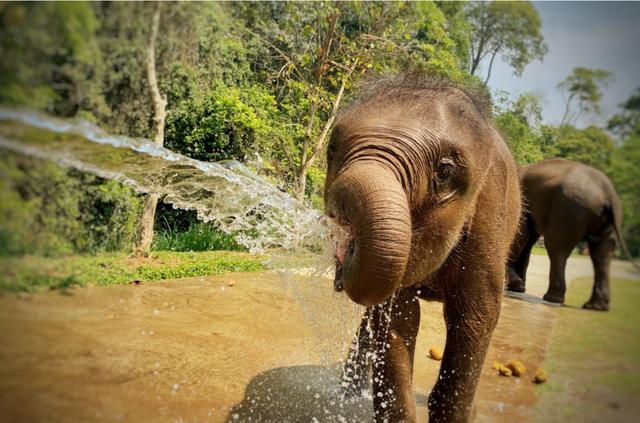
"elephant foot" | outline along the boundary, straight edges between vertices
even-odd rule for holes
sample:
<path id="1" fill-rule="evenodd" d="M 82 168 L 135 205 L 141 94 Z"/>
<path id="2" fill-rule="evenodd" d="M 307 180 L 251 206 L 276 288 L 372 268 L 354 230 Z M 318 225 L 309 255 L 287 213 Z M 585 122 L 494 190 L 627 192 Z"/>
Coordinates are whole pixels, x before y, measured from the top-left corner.
<path id="1" fill-rule="evenodd" d="M 543 297 L 543 300 L 552 303 L 563 304 L 564 302 L 564 295 L 560 295 L 547 292 Z"/>
<path id="2" fill-rule="evenodd" d="M 601 301 L 594 301 L 590 300 L 590 301 L 586 303 L 583 305 L 583 309 L 593 310 L 600 311 L 608 311 L 609 309 L 609 305 L 607 302 Z"/>
<path id="3" fill-rule="evenodd" d="M 514 279 L 510 280 L 507 286 L 507 290 L 512 292 L 523 293 L 527 290 L 524 283 L 521 279 L 517 278 L 519 279 Z"/>

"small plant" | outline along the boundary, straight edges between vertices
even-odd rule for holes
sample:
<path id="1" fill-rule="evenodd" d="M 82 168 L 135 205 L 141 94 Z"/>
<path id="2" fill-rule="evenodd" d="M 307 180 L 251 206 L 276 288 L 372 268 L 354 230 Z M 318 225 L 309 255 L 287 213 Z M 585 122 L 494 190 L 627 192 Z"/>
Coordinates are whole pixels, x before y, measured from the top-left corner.
<path id="1" fill-rule="evenodd" d="M 202 223 L 197 223 L 190 226 L 186 231 L 170 230 L 163 230 L 157 233 L 155 239 L 152 249 L 156 251 L 213 251 L 220 250 L 247 251 L 244 247 L 236 242 L 233 236 L 224 232 L 212 224 Z"/>

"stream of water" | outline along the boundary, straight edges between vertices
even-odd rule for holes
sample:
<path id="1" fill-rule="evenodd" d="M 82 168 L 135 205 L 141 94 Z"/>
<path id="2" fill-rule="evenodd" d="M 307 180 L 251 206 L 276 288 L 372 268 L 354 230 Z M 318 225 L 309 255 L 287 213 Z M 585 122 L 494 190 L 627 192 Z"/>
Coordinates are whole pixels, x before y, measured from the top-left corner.
<path id="1" fill-rule="evenodd" d="M 148 140 L 110 135 L 97 126 L 81 120 L 63 120 L 32 112 L 0 108 L 0 147 L 60 164 L 130 185 L 139 193 L 155 193 L 176 208 L 196 211 L 198 218 L 204 221 L 216 221 L 223 231 L 235 234 L 236 240 L 253 252 L 261 252 L 268 248 L 290 248 L 318 246 L 327 235 L 327 222 L 318 211 L 301 205 L 290 195 L 281 191 L 268 181 L 252 172 L 237 160 L 212 163 L 195 160 L 168 150 Z"/>

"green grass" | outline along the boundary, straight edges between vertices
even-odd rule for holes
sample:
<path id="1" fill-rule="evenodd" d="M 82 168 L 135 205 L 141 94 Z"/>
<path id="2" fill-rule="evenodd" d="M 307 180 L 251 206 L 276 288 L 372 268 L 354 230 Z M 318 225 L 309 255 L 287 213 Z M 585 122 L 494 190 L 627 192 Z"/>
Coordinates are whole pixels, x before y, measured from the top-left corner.
<path id="1" fill-rule="evenodd" d="M 640 396 L 640 309 L 640 281 L 613 279 L 611 283 L 611 310 L 607 312 L 588 311 L 580 308 L 590 297 L 593 282 L 591 278 L 582 278 L 572 282 L 565 303 L 571 307 L 560 308 L 545 366 L 550 374 L 550 381 L 538 387 L 539 400 L 536 407 L 536 421 L 624 421 L 640 412 L 640 405 L 637 400 Z"/>
<path id="2" fill-rule="evenodd" d="M 532 250 L 531 254 L 536 255 L 542 255 L 547 256 L 547 251 L 545 247 L 536 245 L 532 248 Z M 580 255 L 577 249 L 575 248 L 574 248 L 571 253 L 571 257 L 579 257 Z"/>
<path id="3" fill-rule="evenodd" d="M 545 248 L 541 246 L 537 246 L 537 245 L 532 248 L 531 254 L 538 255 L 547 255 L 547 252 Z"/>
<path id="4" fill-rule="evenodd" d="M 232 236 L 209 224 L 195 224 L 184 231 L 170 230 L 160 231 L 155 235 L 152 249 L 155 251 L 209 251 L 222 250 L 245 251 L 247 250 L 237 243 Z"/>
<path id="5" fill-rule="evenodd" d="M 108 254 L 101 254 L 93 256 L 74 256 L 51 258 L 36 256 L 10 257 L 0 257 L 0 291 L 19 292 L 31 292 L 49 288 L 64 290 L 74 285 L 98 285 L 127 284 L 137 280 L 147 281 L 213 275 L 231 272 L 245 272 L 261 270 L 263 266 L 261 257 L 241 252 L 220 251 L 206 252 L 169 252 L 159 251 L 144 259 L 133 259 L 122 253 Z"/>

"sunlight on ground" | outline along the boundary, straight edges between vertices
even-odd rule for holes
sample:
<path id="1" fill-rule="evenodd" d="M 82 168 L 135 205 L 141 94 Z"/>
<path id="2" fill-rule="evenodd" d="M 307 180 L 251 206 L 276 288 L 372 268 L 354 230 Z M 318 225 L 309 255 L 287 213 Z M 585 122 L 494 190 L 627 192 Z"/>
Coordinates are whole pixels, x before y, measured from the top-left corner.
<path id="1" fill-rule="evenodd" d="M 637 329 L 640 313 L 638 306 L 640 299 L 640 282 L 622 279 L 613 279 L 611 286 L 611 310 L 607 312 L 587 311 L 580 307 L 589 299 L 593 282 L 591 278 L 581 278 L 572 282 L 567 294 L 567 306 L 560 308 L 546 362 L 550 377 L 549 382 L 538 388 L 539 400 L 536 406 L 536 421 L 553 422 L 599 422 L 610 421 L 620 422 L 635 421 L 640 413 L 640 405 L 637 400 L 640 396 L 640 340 Z"/>

